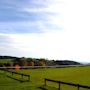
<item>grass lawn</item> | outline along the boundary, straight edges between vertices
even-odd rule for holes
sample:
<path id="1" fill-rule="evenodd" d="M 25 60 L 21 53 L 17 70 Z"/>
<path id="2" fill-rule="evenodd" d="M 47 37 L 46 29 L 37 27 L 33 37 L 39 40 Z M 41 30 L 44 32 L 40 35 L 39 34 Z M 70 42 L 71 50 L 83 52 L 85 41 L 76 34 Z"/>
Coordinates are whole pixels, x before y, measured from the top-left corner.
<path id="1" fill-rule="evenodd" d="M 59 80 L 67 82 L 71 82 L 72 83 L 85 85 L 90 86 L 90 66 L 86 66 L 84 67 L 76 67 L 60 68 L 49 68 L 33 69 L 23 69 L 17 72 L 21 72 L 22 73 L 31 75 L 31 81 L 29 82 L 20 82 L 7 77 L 7 75 L 6 77 L 7 73 L 2 71 L 0 71 L 0 90 L 43 90 L 39 88 L 37 88 L 43 85 L 44 83 L 44 78 L 52 79 L 55 80 Z M 61 90 L 77 90 L 77 88 L 75 87 L 65 85 L 61 85 Z M 51 87 L 55 87 L 56 87 L 57 89 L 58 85 L 57 83 L 47 82 L 48 86 L 51 86 L 50 88 L 46 90 L 54 90 L 56 89 L 53 88 L 53 89 Z M 80 90 L 90 90 L 88 89 L 84 89 L 80 88 Z M 18 76 L 16 75 L 12 77 L 17 77 L 18 79 Z"/>

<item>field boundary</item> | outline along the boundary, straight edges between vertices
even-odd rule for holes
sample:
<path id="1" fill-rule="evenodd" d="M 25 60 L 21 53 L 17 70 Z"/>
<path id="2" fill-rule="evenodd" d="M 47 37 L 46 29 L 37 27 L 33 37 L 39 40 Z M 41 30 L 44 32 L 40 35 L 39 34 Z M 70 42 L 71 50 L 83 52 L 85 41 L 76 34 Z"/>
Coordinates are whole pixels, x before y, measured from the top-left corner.
<path id="1" fill-rule="evenodd" d="M 90 86 L 88 86 L 77 84 L 70 83 L 61 81 L 53 80 L 45 78 L 45 82 L 44 82 L 46 87 L 46 84 L 47 86 L 46 81 L 54 82 L 59 84 L 58 90 L 61 90 L 61 86 L 60 88 L 61 84 L 64 84 L 77 87 L 77 90 L 79 90 L 80 86 L 81 88 L 85 88 L 90 89 Z"/>
<path id="2" fill-rule="evenodd" d="M 6 69 L 0 69 L 1 70 L 11 73 L 12 77 L 14 74 L 20 75 L 23 80 L 24 77 L 28 77 L 28 80 L 27 81 L 30 81 L 30 75 L 24 74 L 23 73 L 20 73 Z M 18 80 L 19 81 L 18 79 L 15 79 L 15 80 Z M 20 80 L 20 81 L 22 81 Z M 9 77 L 9 76 L 8 76 Z M 14 79 L 14 78 L 13 79 Z"/>
<path id="3" fill-rule="evenodd" d="M 60 68 L 73 67 L 79 67 L 90 66 L 90 65 L 58 65 L 54 66 L 20 66 L 20 69 L 24 69 L 35 68 Z M 8 67 L 0 67 L 0 69 L 16 69 L 16 67 L 14 66 L 10 67 L 12 66 Z"/>

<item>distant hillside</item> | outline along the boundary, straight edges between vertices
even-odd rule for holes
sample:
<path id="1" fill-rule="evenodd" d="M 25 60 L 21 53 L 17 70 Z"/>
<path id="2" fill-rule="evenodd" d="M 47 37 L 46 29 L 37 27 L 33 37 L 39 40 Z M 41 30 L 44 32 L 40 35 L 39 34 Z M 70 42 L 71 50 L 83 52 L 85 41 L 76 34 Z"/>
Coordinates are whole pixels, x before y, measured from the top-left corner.
<path id="1" fill-rule="evenodd" d="M 18 57 L 8 56 L 0 56 L 0 59 L 14 59 Z"/>
<path id="2" fill-rule="evenodd" d="M 21 58 L 9 56 L 0 56 L 0 66 L 15 66 L 17 64 L 21 66 L 50 66 L 63 65 L 81 65 L 81 63 L 75 61 L 67 60 L 48 60 L 44 58 L 29 58 L 21 57 Z"/>
<path id="3" fill-rule="evenodd" d="M 58 65 L 80 65 L 81 63 L 75 61 L 65 60 L 58 60 L 54 62 Z"/>

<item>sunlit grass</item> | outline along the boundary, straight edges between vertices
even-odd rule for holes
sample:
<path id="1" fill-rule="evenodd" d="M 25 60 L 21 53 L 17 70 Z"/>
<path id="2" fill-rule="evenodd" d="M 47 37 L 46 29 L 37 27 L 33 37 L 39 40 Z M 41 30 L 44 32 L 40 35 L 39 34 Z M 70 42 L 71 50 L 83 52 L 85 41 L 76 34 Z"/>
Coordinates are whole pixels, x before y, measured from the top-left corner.
<path id="1" fill-rule="evenodd" d="M 7 86 L 3 87 L 3 86 L 0 86 L 0 88 L 2 87 L 3 89 L 0 89 L 0 90 L 12 90 L 12 89 L 10 89 L 12 87 L 12 88 L 15 87 L 14 90 L 41 90 L 38 87 L 42 86 L 44 84 L 44 78 L 53 79 L 53 80 L 60 80 L 65 82 L 71 82 L 71 83 L 75 83 L 75 84 L 82 84 L 82 85 L 87 85 L 87 86 L 90 86 L 90 78 L 89 77 L 90 77 L 90 66 L 85 66 L 85 67 L 69 67 L 69 68 L 41 68 L 41 69 L 22 69 L 22 70 L 20 70 L 17 72 L 24 73 L 24 74 L 29 74 L 31 76 L 31 81 L 30 82 L 23 82 L 22 84 L 21 82 L 18 81 L 15 81 L 15 80 L 6 77 L 5 74 L 8 74 L 5 72 L 2 71 L 2 72 L 0 71 L 1 72 L 0 78 L 3 78 L 0 80 L 0 83 L 2 85 L 2 82 L 3 84 L 7 84 Z M 61 85 L 62 90 L 77 90 L 77 88 L 76 87 L 68 86 L 67 85 Z M 52 82 L 47 82 L 47 85 L 52 87 L 57 87 L 58 88 L 58 84 L 55 83 L 52 83 Z M 18 78 L 18 76 L 16 75 L 12 77 Z M 7 89 L 7 86 L 10 87 L 9 89 Z M 80 89 L 80 90 L 84 90 L 84 89 Z M 88 90 L 88 89 L 85 89 L 85 90 Z M 30 89 L 28 89 L 29 87 Z M 23 89 L 20 89 L 23 88 Z M 24 89 L 27 88 L 27 89 Z M 20 76 L 19 77 L 20 78 Z M 15 89 L 16 88 L 16 89 Z"/>

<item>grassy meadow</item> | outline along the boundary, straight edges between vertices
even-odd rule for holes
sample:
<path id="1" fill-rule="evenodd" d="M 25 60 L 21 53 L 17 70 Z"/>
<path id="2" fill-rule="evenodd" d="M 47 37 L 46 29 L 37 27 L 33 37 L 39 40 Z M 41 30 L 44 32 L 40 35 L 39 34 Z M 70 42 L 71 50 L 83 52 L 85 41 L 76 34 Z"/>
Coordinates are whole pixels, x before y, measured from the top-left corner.
<path id="1" fill-rule="evenodd" d="M 44 83 L 44 78 L 46 78 L 56 80 L 60 80 L 66 82 L 70 82 L 72 83 L 85 85 L 90 86 L 90 66 L 86 66 L 82 67 L 75 67 L 59 68 L 48 68 L 32 69 L 23 69 L 18 71 L 18 72 L 31 75 L 31 79 L 30 82 L 20 82 L 16 80 L 12 79 L 6 76 L 10 74 L 9 73 L 2 71 L 0 71 L 0 90 L 43 90 L 38 87 L 42 86 Z M 58 88 L 58 84 L 56 83 L 51 82 L 47 82 L 47 85 L 50 86 L 47 90 L 58 90 L 53 88 L 52 87 Z M 77 88 L 72 86 L 65 85 L 61 85 L 61 90 L 77 90 Z M 20 78 L 20 79 L 22 78 L 16 75 L 12 76 L 15 78 Z M 80 88 L 80 90 L 90 90 L 88 89 L 84 89 Z"/>

